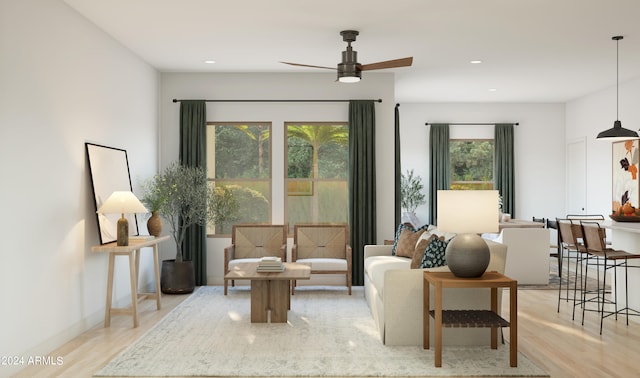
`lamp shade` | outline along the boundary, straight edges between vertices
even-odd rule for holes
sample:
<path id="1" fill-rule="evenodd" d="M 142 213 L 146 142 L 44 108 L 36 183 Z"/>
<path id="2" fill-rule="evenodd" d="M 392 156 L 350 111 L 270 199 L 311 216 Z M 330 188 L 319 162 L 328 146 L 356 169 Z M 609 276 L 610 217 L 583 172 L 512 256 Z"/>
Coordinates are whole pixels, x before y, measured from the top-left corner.
<path id="1" fill-rule="evenodd" d="M 605 139 L 613 141 L 618 140 L 624 140 L 638 138 L 639 136 L 637 132 L 621 127 L 621 121 L 617 120 L 614 123 L 614 127 L 601 132 L 598 134 L 597 139 Z"/>
<path id="2" fill-rule="evenodd" d="M 148 211 L 145 207 L 131 191 L 114 191 L 100 207 L 96 212 L 101 214 L 112 213 L 124 214 L 127 213 L 147 213 Z"/>
<path id="3" fill-rule="evenodd" d="M 460 234 L 465 233 L 474 233 L 499 232 L 499 195 L 497 190 L 439 190 L 437 194 L 437 228 L 442 231 Z"/>

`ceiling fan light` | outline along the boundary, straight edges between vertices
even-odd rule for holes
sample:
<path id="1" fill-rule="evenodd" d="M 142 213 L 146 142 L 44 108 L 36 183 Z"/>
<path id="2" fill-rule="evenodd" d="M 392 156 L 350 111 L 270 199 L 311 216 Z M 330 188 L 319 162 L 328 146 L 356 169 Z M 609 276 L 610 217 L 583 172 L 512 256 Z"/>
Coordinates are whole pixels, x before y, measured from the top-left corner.
<path id="1" fill-rule="evenodd" d="M 339 63 L 337 73 L 338 81 L 345 83 L 355 83 L 361 81 L 361 71 L 357 68 L 357 64 L 351 64 Z"/>
<path id="2" fill-rule="evenodd" d="M 338 74 L 338 81 L 344 83 L 355 83 L 360 81 L 361 79 L 361 77 L 359 75 L 355 76 L 347 76 Z"/>
<path id="3" fill-rule="evenodd" d="M 621 127 L 621 121 L 617 120 L 614 123 L 614 127 L 601 132 L 598 134 L 597 139 L 620 140 L 639 138 L 638 132 Z"/>

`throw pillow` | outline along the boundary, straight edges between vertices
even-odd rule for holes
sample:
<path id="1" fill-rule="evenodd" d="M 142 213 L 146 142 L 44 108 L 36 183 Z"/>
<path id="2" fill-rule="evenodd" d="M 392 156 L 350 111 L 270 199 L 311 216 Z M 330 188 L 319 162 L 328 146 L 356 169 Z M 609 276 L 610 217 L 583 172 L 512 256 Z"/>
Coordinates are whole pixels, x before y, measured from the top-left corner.
<path id="1" fill-rule="evenodd" d="M 445 253 L 448 242 L 434 235 L 434 238 L 430 239 L 430 241 L 424 252 L 420 265 L 420 268 L 429 268 L 438 267 L 446 265 L 446 260 Z"/>
<path id="2" fill-rule="evenodd" d="M 414 240 L 414 245 L 410 247 L 414 250 L 417 239 L 422 233 L 421 231 L 427 230 L 431 226 L 425 225 L 415 230 L 410 224 L 400 224 L 397 229 L 394 238 L 392 250 L 392 256 L 397 254 L 398 245 L 401 241 L 401 237 L 404 230 L 410 231 L 413 233 L 420 232 Z M 405 233 L 405 238 L 407 235 Z"/>
<path id="3" fill-rule="evenodd" d="M 422 262 L 425 252 L 427 248 L 430 244 L 432 240 L 439 238 L 435 235 L 430 235 L 425 238 L 425 235 L 429 233 L 425 232 L 419 239 L 414 251 L 414 254 L 411 263 L 411 269 L 421 268 Z"/>
<path id="4" fill-rule="evenodd" d="M 447 232 L 443 232 L 439 230 L 436 227 L 436 229 L 429 231 L 433 234 L 436 235 L 442 239 L 448 242 L 451 239 L 457 235 L 454 233 Z"/>
<path id="5" fill-rule="evenodd" d="M 413 258 L 414 252 L 416 247 L 417 241 L 420 237 L 425 231 L 423 228 L 417 231 L 408 228 L 404 228 L 401 232 L 397 243 L 395 252 L 396 256 L 402 257 Z"/>

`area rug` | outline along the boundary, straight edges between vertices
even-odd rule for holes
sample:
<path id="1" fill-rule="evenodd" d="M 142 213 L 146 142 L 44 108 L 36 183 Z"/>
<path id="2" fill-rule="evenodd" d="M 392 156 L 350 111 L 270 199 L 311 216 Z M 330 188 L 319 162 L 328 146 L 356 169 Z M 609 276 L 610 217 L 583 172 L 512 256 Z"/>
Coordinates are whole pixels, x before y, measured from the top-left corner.
<path id="1" fill-rule="evenodd" d="M 221 287 L 201 287 L 143 336 L 94 375 L 99 376 L 282 376 L 290 377 L 309 376 L 389 376 L 549 376 L 520 352 L 517 369 L 509 367 L 509 344 L 503 344 L 496 351 L 486 347 L 443 347 L 443 367 L 435 369 L 433 350 L 425 350 L 420 346 L 386 346 L 381 343 L 377 329 L 365 300 L 362 287 L 353 287 L 353 295 L 349 296 L 345 289 L 300 287 L 292 299 L 287 323 L 273 324 L 250 323 L 250 290 L 236 287 L 225 297 Z"/>

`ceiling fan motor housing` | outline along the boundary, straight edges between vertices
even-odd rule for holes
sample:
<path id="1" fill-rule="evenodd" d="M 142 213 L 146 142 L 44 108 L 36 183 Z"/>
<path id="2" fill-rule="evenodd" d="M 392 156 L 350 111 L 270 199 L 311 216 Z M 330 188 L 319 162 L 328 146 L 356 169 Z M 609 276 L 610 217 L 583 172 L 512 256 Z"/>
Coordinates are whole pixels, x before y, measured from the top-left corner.
<path id="1" fill-rule="evenodd" d="M 357 62 L 357 52 L 352 49 L 351 42 L 355 41 L 358 32 L 349 30 L 341 32 L 344 41 L 348 43 L 346 50 L 342 52 L 342 62 L 338 64 L 337 69 L 338 77 L 338 81 L 341 78 L 349 77 L 354 79 L 354 81 L 358 81 L 361 77 L 361 73 L 357 66 L 361 65 Z"/>

